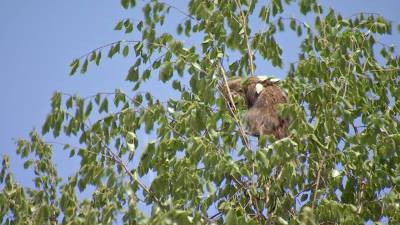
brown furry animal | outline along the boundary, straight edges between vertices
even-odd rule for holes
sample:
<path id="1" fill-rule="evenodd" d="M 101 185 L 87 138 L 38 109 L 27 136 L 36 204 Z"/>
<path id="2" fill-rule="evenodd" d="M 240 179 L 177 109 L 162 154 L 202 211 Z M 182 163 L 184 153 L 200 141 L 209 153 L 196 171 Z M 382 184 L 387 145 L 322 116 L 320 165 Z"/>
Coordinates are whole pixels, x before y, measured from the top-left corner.
<path id="1" fill-rule="evenodd" d="M 288 102 L 286 93 L 277 86 L 276 83 L 268 79 L 261 79 L 257 77 L 249 77 L 242 82 L 241 78 L 234 79 L 228 81 L 228 84 L 232 97 L 239 96 L 243 97 L 246 103 L 248 110 L 246 114 L 246 123 L 248 127 L 248 133 L 253 136 L 268 135 L 273 135 L 277 140 L 288 136 L 288 131 L 289 119 L 278 116 L 277 107 L 279 104 Z M 224 86 L 223 91 L 224 95 L 227 96 L 227 88 Z M 226 99 L 230 102 L 229 98 Z"/>

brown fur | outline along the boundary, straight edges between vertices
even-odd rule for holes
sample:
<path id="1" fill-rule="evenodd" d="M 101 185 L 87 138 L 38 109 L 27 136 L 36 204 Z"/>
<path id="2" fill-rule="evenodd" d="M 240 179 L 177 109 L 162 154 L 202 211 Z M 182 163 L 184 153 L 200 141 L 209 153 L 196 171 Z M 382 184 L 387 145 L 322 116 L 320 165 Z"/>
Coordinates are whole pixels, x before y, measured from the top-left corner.
<path id="1" fill-rule="evenodd" d="M 249 134 L 253 136 L 266 135 L 273 135 L 277 140 L 288 136 L 288 131 L 289 119 L 279 116 L 277 110 L 277 106 L 282 103 L 286 103 L 287 100 L 286 93 L 279 88 L 276 84 L 268 80 L 261 80 L 256 77 L 249 77 L 245 82 L 241 83 L 241 78 L 228 81 L 228 85 L 233 96 L 237 96 L 238 95 L 244 98 L 246 102 L 248 110 L 246 114 L 246 121 Z M 256 84 L 261 83 L 264 87 L 262 91 L 258 94 L 256 90 Z M 228 94 L 226 88 L 224 88 L 224 95 Z"/>

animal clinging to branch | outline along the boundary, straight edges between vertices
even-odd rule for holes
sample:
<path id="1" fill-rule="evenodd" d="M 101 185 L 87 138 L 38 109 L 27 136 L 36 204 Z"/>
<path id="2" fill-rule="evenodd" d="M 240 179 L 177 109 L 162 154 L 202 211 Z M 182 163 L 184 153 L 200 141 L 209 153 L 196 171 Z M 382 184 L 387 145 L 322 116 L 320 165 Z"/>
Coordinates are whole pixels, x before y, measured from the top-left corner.
<path id="1" fill-rule="evenodd" d="M 229 91 L 233 98 L 240 97 L 244 99 L 247 107 L 247 111 L 245 116 L 248 132 L 251 136 L 269 135 L 273 135 L 277 140 L 288 136 L 288 132 L 289 118 L 280 116 L 277 110 L 279 104 L 286 103 L 287 101 L 287 94 L 277 85 L 277 81 L 271 79 L 256 77 L 249 77 L 247 78 L 239 78 L 228 81 Z M 223 86 L 222 91 L 230 107 L 235 103 L 230 101 L 228 94 L 228 87 Z"/>

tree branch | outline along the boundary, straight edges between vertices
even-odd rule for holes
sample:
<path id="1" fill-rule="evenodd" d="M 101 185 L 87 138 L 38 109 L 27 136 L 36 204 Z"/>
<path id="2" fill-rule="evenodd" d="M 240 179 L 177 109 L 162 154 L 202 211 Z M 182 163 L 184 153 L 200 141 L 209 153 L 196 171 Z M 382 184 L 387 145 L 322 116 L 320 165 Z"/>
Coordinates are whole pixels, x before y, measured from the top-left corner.
<path id="1" fill-rule="evenodd" d="M 230 111 L 234 118 L 234 119 L 238 126 L 241 137 L 242 137 L 246 147 L 249 150 L 251 150 L 251 145 L 250 147 L 249 141 L 247 135 L 239 118 L 237 118 L 236 111 L 237 111 L 233 99 L 228 83 L 225 70 L 224 69 L 221 63 L 220 61 L 218 65 L 220 68 L 223 79 L 224 84 L 227 89 L 228 95 L 227 97 L 229 98 L 227 102 L 233 103 L 231 104 L 227 104 Z M 225 95 L 223 94 L 222 95 L 225 99 Z"/>
<path id="2" fill-rule="evenodd" d="M 239 0 L 235 0 L 235 2 L 239 10 L 239 15 L 240 13 L 241 21 L 238 23 L 241 25 L 244 32 L 244 36 L 246 43 L 247 50 L 249 62 L 250 66 L 251 76 L 254 76 L 254 67 L 253 58 L 253 54 L 252 50 L 250 46 L 247 27 L 247 22 L 246 17 L 243 11 L 239 2 Z"/>
<path id="3" fill-rule="evenodd" d="M 317 194 L 319 186 L 320 178 L 321 174 L 319 173 L 321 173 L 321 169 L 320 166 L 318 166 L 317 179 L 315 187 L 314 196 L 313 195 L 312 209 L 315 209 L 315 207 L 317 199 Z"/>

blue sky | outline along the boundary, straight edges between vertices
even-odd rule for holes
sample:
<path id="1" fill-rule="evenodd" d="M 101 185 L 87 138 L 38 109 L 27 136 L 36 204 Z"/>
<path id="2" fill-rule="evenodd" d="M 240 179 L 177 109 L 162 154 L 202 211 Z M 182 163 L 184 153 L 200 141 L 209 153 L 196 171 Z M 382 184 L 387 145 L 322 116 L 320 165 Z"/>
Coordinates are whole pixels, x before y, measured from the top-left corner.
<path id="1" fill-rule="evenodd" d="M 15 147 L 13 138 L 27 137 L 30 130 L 36 127 L 39 131 L 50 108 L 50 99 L 55 90 L 85 96 L 101 92 L 112 91 L 116 88 L 127 89 L 132 85 L 124 81 L 127 70 L 136 59 L 120 57 L 102 60 L 100 67 L 90 66 L 87 74 L 70 77 L 68 73 L 71 60 L 99 46 L 121 39 L 136 39 L 112 30 L 118 20 L 126 17 L 135 18 L 139 15 L 140 9 L 130 10 L 125 10 L 119 5 L 119 1 L 80 1 L 76 0 L 62 1 L 43 0 L 39 1 L 27 1 L 1 0 L 0 5 L 0 103 L 1 107 L 0 116 L 0 154 L 5 153 L 11 155 L 11 166 L 16 176 L 17 181 L 25 185 L 31 185 L 30 175 L 22 169 L 22 161 L 15 156 Z M 398 0 L 387 0 L 383 1 L 371 0 L 337 0 L 335 1 L 321 1 L 325 7 L 331 6 L 341 12 L 346 17 L 358 12 L 376 12 L 395 22 L 400 22 L 400 4 Z M 284 52 L 284 62 L 292 62 L 296 54 L 297 46 L 293 40 L 296 36 L 289 31 L 279 36 Z M 59 153 L 54 157 L 61 170 L 70 170 L 79 166 L 79 161 L 67 162 L 63 159 L 68 158 L 68 153 Z M 258 66 L 258 72 L 263 72 L 281 77 L 285 77 L 286 71 L 274 68 L 266 63 Z M 399 35 L 382 39 L 387 44 L 393 43 L 398 47 L 400 43 Z M 168 95 L 169 91 L 166 86 L 158 86 L 155 96 Z M 166 1 L 186 11 L 185 5 L 181 4 L 183 0 L 177 1 Z M 298 15 L 295 11 L 289 9 L 285 16 Z M 184 18 L 176 12 L 171 12 L 177 16 Z M 176 27 L 170 27 L 173 33 Z"/>

